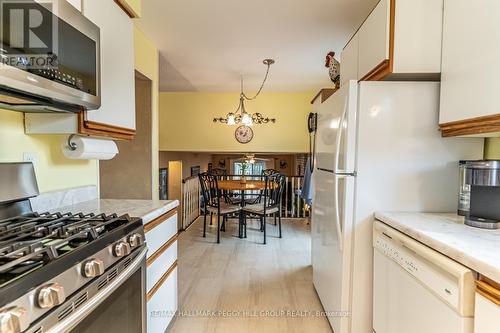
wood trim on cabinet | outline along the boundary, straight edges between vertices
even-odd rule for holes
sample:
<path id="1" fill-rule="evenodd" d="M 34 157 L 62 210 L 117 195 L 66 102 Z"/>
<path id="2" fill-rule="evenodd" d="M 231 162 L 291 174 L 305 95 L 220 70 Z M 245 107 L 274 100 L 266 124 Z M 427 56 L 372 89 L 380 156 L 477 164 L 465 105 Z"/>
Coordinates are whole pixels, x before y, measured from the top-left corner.
<path id="1" fill-rule="evenodd" d="M 147 301 L 150 301 L 159 289 L 168 278 L 178 265 L 176 260 L 169 268 L 166 272 L 160 279 L 152 288 L 147 294 Z"/>
<path id="2" fill-rule="evenodd" d="M 156 260 L 178 240 L 178 236 L 177 234 L 172 237 L 161 247 L 150 256 L 147 260 L 147 267 L 151 266 Z"/>
<path id="3" fill-rule="evenodd" d="M 394 63 L 395 41 L 395 22 L 396 16 L 395 18 L 396 10 L 396 0 L 390 0 L 390 7 L 389 28 L 389 70 L 391 74 L 393 71 Z"/>
<path id="4" fill-rule="evenodd" d="M 330 96 L 334 94 L 337 89 L 335 88 L 323 88 L 325 89 L 321 89 L 314 97 L 311 101 L 311 104 L 315 104 L 314 103 L 319 97 L 321 97 L 321 103 L 322 103 L 327 100 Z"/>
<path id="5" fill-rule="evenodd" d="M 498 306 L 500 306 L 500 284 L 488 278 L 481 276 L 480 280 L 476 282 L 476 291 L 481 295 Z"/>
<path id="6" fill-rule="evenodd" d="M 461 136 L 483 134 L 498 132 L 500 132 L 500 112 L 499 114 L 487 116 L 478 117 L 469 119 L 445 123 L 439 125 L 443 137 Z"/>
<path id="7" fill-rule="evenodd" d="M 395 16 L 396 0 L 390 0 L 390 6 L 389 29 L 389 59 L 385 59 L 369 72 L 358 81 L 379 81 L 384 79 L 389 75 L 393 73 L 394 64 L 394 60 L 395 28 Z"/>
<path id="8" fill-rule="evenodd" d="M 390 65 L 390 60 L 385 59 L 387 60 L 384 60 L 378 65 L 359 80 L 360 81 L 377 81 L 381 80 L 385 77 L 392 73 L 392 71 Z"/>
<path id="9" fill-rule="evenodd" d="M 85 120 L 84 112 L 80 112 L 78 116 L 78 130 L 79 134 L 90 136 L 97 136 L 111 138 L 121 140 L 133 140 L 135 136 L 136 130 L 121 127 L 90 121 Z"/>
<path id="10" fill-rule="evenodd" d="M 149 222 L 144 225 L 144 232 L 147 233 L 170 218 L 178 213 L 177 209 L 173 209 L 168 212 Z"/>
<path id="11" fill-rule="evenodd" d="M 124 0 L 114 0 L 117 5 L 131 18 L 138 18 L 140 17 L 138 13 L 134 11 L 130 5 Z"/>

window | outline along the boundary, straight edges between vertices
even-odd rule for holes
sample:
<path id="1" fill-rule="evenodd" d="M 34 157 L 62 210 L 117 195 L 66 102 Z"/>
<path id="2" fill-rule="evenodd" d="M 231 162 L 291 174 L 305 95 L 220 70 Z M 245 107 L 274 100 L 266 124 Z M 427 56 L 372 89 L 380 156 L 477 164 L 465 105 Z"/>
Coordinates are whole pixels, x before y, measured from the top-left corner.
<path id="1" fill-rule="evenodd" d="M 263 170 L 265 169 L 265 162 L 256 162 L 252 164 L 247 164 L 247 169 L 245 170 L 245 174 L 248 175 L 261 175 Z M 233 167 L 235 176 L 236 175 L 242 175 L 243 173 L 243 162 L 234 162 Z"/>

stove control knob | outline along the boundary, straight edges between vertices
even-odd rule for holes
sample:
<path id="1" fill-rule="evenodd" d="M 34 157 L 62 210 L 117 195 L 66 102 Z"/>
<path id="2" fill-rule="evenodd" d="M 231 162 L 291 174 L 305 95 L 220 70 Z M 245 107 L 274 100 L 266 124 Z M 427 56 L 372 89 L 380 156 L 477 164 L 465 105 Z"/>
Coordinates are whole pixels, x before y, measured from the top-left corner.
<path id="1" fill-rule="evenodd" d="M 118 257 L 122 257 L 130 254 L 131 252 L 131 248 L 129 244 L 127 242 L 121 241 L 114 245 L 113 250 L 115 256 Z"/>
<path id="2" fill-rule="evenodd" d="M 41 288 L 38 293 L 38 306 L 41 308 L 51 308 L 58 305 L 62 304 L 65 300 L 65 296 L 64 287 L 58 284 L 54 283 L 54 284 L 47 285 Z"/>
<path id="3" fill-rule="evenodd" d="M 27 317 L 27 313 L 26 309 L 19 307 L 11 307 L 5 308 L 0 310 L 0 333 L 19 333 L 25 331 L 28 327 Z"/>
<path id="4" fill-rule="evenodd" d="M 104 272 L 104 264 L 102 260 L 95 259 L 91 259 L 83 264 L 82 271 L 82 275 L 85 277 L 89 278 L 93 278 L 102 275 Z"/>
<path id="5" fill-rule="evenodd" d="M 141 234 L 134 234 L 129 237 L 129 243 L 132 248 L 135 248 L 144 244 L 144 242 L 143 238 Z"/>

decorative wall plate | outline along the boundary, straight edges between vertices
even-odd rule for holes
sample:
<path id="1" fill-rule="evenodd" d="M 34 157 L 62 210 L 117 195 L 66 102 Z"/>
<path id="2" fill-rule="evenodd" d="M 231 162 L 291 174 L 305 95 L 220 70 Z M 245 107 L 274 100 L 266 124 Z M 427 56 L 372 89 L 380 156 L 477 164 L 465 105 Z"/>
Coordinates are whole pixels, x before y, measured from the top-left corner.
<path id="1" fill-rule="evenodd" d="M 252 128 L 244 125 L 243 125 L 236 128 L 235 133 L 235 137 L 238 142 L 244 144 L 249 143 L 253 138 L 254 134 Z"/>

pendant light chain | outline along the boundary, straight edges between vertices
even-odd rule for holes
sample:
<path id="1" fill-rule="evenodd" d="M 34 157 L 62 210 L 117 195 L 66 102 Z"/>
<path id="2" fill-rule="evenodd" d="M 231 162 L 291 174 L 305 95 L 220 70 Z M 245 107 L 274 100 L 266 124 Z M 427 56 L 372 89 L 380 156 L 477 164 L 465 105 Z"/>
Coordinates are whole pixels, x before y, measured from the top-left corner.
<path id="1" fill-rule="evenodd" d="M 229 113 L 224 117 L 214 118 L 213 122 L 218 122 L 230 125 L 234 125 L 242 123 L 244 125 L 250 126 L 255 123 L 258 124 L 266 124 L 270 122 L 275 123 L 277 119 L 273 118 L 265 117 L 260 113 L 256 113 L 252 114 L 248 113 L 245 109 L 244 101 L 247 100 L 249 101 L 254 100 L 259 96 L 262 91 L 265 84 L 269 76 L 270 70 L 271 65 L 276 62 L 272 59 L 266 59 L 262 62 L 267 66 L 265 76 L 260 87 L 254 96 L 248 97 L 244 92 L 243 75 L 241 75 L 240 80 L 240 84 L 241 90 L 239 103 L 238 107 L 234 113 Z"/>
<path id="2" fill-rule="evenodd" d="M 266 74 L 260 87 L 256 94 L 252 97 L 248 97 L 244 92 L 243 87 L 243 76 L 241 76 L 241 93 L 243 97 L 247 100 L 253 100 L 257 98 L 257 97 L 261 92 L 268 78 L 269 73 L 270 71 L 270 67 L 273 62 L 270 62 L 270 61 L 264 64 L 268 65 L 267 66 Z"/>

